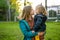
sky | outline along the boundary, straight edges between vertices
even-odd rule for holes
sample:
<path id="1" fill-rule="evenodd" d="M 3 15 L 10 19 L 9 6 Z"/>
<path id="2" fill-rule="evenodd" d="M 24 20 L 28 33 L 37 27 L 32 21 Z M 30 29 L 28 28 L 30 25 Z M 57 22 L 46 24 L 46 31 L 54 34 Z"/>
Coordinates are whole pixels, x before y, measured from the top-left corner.
<path id="1" fill-rule="evenodd" d="M 47 0 L 47 5 L 49 6 L 56 5 L 60 5 L 60 0 Z M 45 4 L 45 0 L 29 0 L 29 1 L 33 2 L 34 5 L 42 3 L 44 6 Z"/>
<path id="2" fill-rule="evenodd" d="M 32 3 L 33 8 L 37 5 L 42 3 L 43 6 L 45 6 L 45 0 L 27 0 L 29 1 L 33 3 L 33 5 Z M 47 6 L 59 5 L 60 5 L 60 0 L 47 0 Z"/>
<path id="3" fill-rule="evenodd" d="M 47 5 L 49 6 L 56 5 L 60 5 L 60 0 L 47 0 Z M 34 3 L 32 4 L 35 5 L 42 3 L 44 6 L 45 4 L 45 0 L 28 0 Z"/>
<path id="4" fill-rule="evenodd" d="M 45 0 L 26 0 L 33 3 L 32 4 L 33 8 L 37 7 L 35 6 L 42 3 L 43 6 L 45 6 Z M 47 0 L 47 6 L 59 5 L 60 5 L 60 0 Z M 24 0 L 20 0 L 23 2 L 24 2 Z"/>

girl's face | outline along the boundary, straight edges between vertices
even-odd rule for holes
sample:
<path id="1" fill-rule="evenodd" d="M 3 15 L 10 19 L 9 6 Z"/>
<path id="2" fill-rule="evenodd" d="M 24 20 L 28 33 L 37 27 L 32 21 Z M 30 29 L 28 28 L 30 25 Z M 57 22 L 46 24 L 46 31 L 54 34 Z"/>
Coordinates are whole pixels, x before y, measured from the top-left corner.
<path id="1" fill-rule="evenodd" d="M 34 11 L 35 10 L 31 9 L 30 15 L 34 15 Z"/>

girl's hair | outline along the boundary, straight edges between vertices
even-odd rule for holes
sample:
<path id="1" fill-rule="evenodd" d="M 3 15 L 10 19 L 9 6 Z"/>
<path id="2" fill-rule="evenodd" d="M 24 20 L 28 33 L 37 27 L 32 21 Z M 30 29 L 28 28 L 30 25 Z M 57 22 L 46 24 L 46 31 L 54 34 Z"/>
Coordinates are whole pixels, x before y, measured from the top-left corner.
<path id="1" fill-rule="evenodd" d="M 23 9 L 21 17 L 21 19 L 28 19 L 29 18 L 32 7 L 30 6 L 25 6 Z"/>
<path id="2" fill-rule="evenodd" d="M 36 8 L 39 9 L 39 13 L 41 13 L 42 11 L 43 15 L 47 15 L 47 13 L 45 7 L 41 5 L 37 5 Z"/>

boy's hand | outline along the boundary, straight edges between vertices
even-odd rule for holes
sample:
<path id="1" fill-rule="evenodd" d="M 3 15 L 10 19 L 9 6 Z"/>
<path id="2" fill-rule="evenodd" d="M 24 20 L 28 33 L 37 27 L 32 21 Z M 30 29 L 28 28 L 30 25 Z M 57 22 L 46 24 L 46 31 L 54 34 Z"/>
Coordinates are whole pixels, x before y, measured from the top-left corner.
<path id="1" fill-rule="evenodd" d="M 38 35 L 42 36 L 43 34 L 44 36 L 44 32 L 39 32 Z"/>

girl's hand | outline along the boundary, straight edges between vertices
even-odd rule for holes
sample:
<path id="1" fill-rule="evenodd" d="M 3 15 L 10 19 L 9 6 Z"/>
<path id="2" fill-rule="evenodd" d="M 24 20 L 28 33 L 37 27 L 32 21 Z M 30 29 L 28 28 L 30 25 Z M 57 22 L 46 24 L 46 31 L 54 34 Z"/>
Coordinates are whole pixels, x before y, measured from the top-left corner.
<path id="1" fill-rule="evenodd" d="M 36 32 L 34 31 L 33 29 L 32 33 Z"/>

